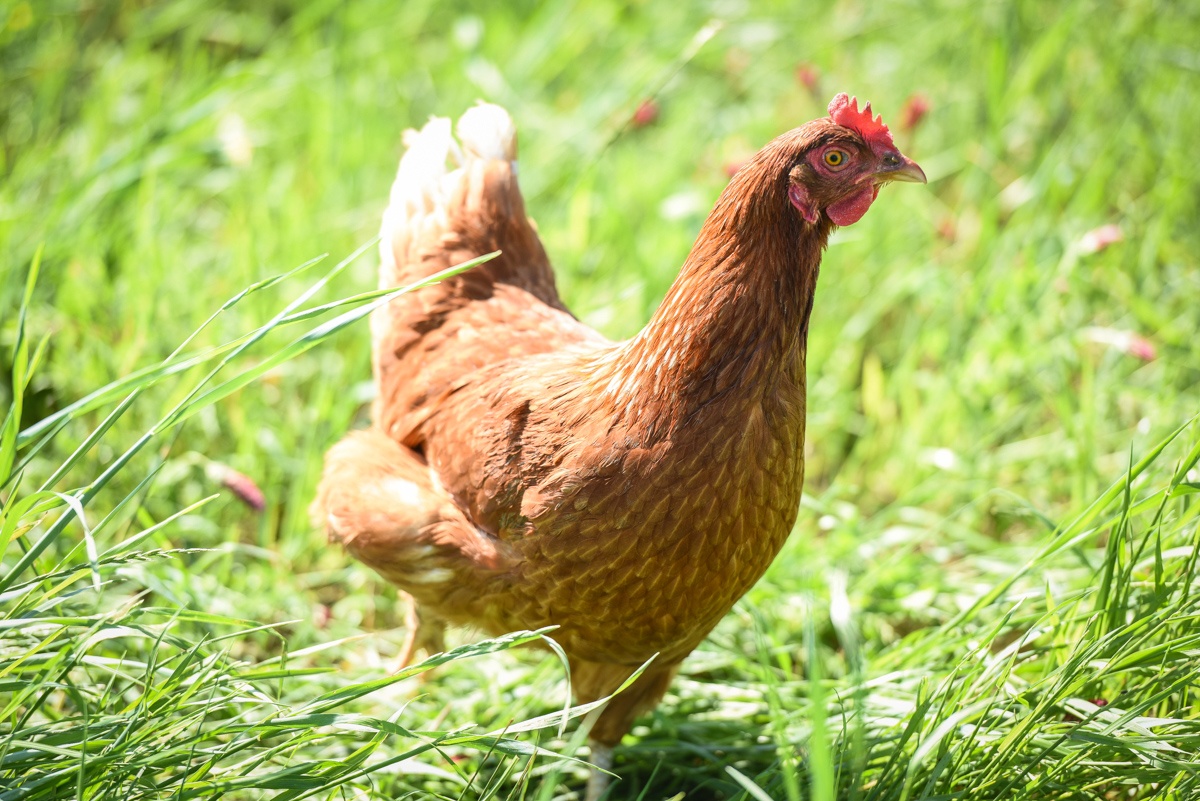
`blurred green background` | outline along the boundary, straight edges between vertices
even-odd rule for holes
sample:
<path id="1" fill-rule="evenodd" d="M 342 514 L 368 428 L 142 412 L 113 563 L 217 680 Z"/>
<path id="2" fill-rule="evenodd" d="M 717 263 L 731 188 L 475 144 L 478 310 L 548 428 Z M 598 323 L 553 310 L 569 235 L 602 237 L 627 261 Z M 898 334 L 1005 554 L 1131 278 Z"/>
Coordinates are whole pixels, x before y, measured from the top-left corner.
<path id="1" fill-rule="evenodd" d="M 884 649 L 908 631 L 949 618 L 1041 543 L 1064 515 L 1084 507 L 1157 441 L 1200 411 L 1200 182 L 1195 157 L 1200 120 L 1200 3 L 1133 0 L 752 3 L 748 1 L 508 3 L 177 0 L 173 2 L 0 2 L 0 373 L 9 370 L 25 276 L 39 246 L 45 251 L 27 327 L 50 343 L 23 405 L 25 426 L 166 355 L 235 292 L 327 252 L 332 264 L 375 235 L 406 129 L 485 99 L 508 107 L 520 128 L 521 182 L 572 310 L 612 338 L 636 333 L 664 293 L 731 169 L 773 136 L 819 115 L 839 90 L 870 100 L 929 178 L 929 187 L 889 187 L 862 222 L 837 233 L 825 257 L 811 329 L 807 495 L 796 535 L 768 577 L 739 609 L 784 643 L 798 641 L 806 619 L 794 593 L 826 594 L 828 572 L 845 573 L 867 649 Z M 368 327 L 360 324 L 203 412 L 116 478 L 96 513 L 113 508 L 161 458 L 162 472 L 111 527 L 115 538 L 154 523 L 217 490 L 227 467 L 249 476 L 266 494 L 261 513 L 229 494 L 153 536 L 156 546 L 213 548 L 137 578 L 173 604 L 288 626 L 293 648 L 401 624 L 395 594 L 323 541 L 306 516 L 324 450 L 350 426 L 364 424 L 370 395 Z M 186 386 L 154 385 L 59 486 L 82 486 L 153 423 Z M 262 290 L 217 319 L 196 345 L 222 343 L 263 323 L 307 285 L 307 274 Z M 28 476 L 49 476 L 108 409 L 77 416 L 27 464 Z M 374 287 L 373 252 L 336 278 L 320 299 L 339 298 Z M 234 650 L 249 659 L 278 647 L 267 637 L 249 637 Z M 349 665 L 363 648 L 394 649 L 394 639 L 346 648 Z M 715 637 L 736 651 L 739 633 L 726 626 Z"/>
<path id="2" fill-rule="evenodd" d="M 906 495 L 944 511 L 1000 486 L 1042 504 L 1083 500 L 1124 463 L 1139 422 L 1157 435 L 1197 410 L 1198 182 L 1192 154 L 1200 113 L 1196 7 L 1185 3 L 866 3 L 810 4 L 518 3 L 488 10 L 444 3 L 47 3 L 9 3 L 2 35 L 1 307 L 14 312 L 23 274 L 38 244 L 46 246 L 37 328 L 55 331 L 27 421 L 165 354 L 237 289 L 326 252 L 338 259 L 374 233 L 400 151 L 400 132 L 436 114 L 455 116 L 480 97 L 506 105 L 520 124 L 524 188 L 573 310 L 613 337 L 636 332 L 659 300 L 726 177 L 726 169 L 776 134 L 821 113 L 830 96 L 843 89 L 872 100 L 932 178 L 929 189 L 891 189 L 867 220 L 837 236 L 824 268 L 811 344 L 811 493 L 839 483 L 852 501 L 874 509 Z M 365 327 L 223 407 L 184 434 L 183 444 L 253 472 L 277 505 L 301 505 L 321 448 L 355 413 L 345 389 L 367 379 Z M 1157 358 L 1145 362 L 1095 340 L 1092 326 L 1128 331 L 1151 340 Z M 1126 241 L 1093 256 L 1080 252 L 1084 233 L 1105 224 L 1119 225 Z M 902 109 L 913 94 L 927 98 L 930 112 L 914 131 L 901 130 Z M 344 294 L 374 285 L 368 257 L 335 290 Z M 651 98 L 658 108 L 652 125 L 630 125 L 636 107 Z M 957 457 L 949 475 L 924 453 L 944 447 Z M 247 311 L 264 316 L 289 289 Z M 217 335 L 246 327 L 235 317 Z"/>

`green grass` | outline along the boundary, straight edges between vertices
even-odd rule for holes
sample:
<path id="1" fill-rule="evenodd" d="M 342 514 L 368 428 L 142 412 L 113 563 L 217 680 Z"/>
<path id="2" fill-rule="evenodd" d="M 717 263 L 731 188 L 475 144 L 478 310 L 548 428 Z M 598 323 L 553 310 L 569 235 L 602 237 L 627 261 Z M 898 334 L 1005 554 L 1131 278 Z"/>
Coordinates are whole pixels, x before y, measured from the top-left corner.
<path id="1" fill-rule="evenodd" d="M 510 647 L 546 633 L 482 642 L 464 632 L 426 681 L 386 675 L 403 633 L 397 593 L 327 544 L 306 518 L 324 448 L 365 418 L 370 391 L 367 325 L 353 322 L 373 301 L 373 239 L 406 128 L 486 98 L 506 105 L 521 126 L 522 183 L 573 310 L 614 338 L 636 332 L 669 285 L 731 163 L 822 109 L 837 90 L 871 99 L 931 184 L 888 189 L 862 222 L 837 234 L 823 264 L 810 341 L 808 487 L 796 532 L 771 570 L 687 663 L 664 703 L 618 749 L 615 798 L 930 799 L 1200 799 L 1200 603 L 1196 596 L 1200 506 L 1200 181 L 1193 163 L 1200 120 L 1200 10 L 1185 2 L 1061 3 L 498 4 L 486 10 L 423 2 L 0 2 L 0 373 L 14 377 L 0 394 L 0 718 L 0 798 L 566 798 L 582 790 L 576 726 L 560 727 L 568 687 L 561 662 L 543 649 Z M 253 479 L 267 498 L 259 513 L 227 490 L 233 470 Z M 900 126 L 905 99 L 919 92 L 932 109 L 913 131 Z M 1107 223 L 1120 226 L 1124 240 L 1090 253 L 1083 235 Z M 631 112 L 648 96 L 661 108 L 653 125 L 629 126 Z M 820 73 L 813 93 L 795 78 L 802 62 Z M 248 162 L 226 143 L 242 132 L 252 145 Z M 1122 346 L 1135 334 L 1154 351 Z"/>

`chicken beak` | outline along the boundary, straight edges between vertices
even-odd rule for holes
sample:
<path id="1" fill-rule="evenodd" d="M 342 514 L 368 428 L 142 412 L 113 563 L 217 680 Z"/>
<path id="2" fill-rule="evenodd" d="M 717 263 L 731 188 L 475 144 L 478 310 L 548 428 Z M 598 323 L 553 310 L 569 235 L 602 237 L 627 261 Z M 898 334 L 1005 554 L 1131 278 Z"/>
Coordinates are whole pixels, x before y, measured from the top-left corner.
<path id="1" fill-rule="evenodd" d="M 881 166 L 874 175 L 875 182 L 879 184 L 894 181 L 904 182 L 927 183 L 926 175 L 918 164 L 897 151 L 886 153 L 881 161 Z"/>

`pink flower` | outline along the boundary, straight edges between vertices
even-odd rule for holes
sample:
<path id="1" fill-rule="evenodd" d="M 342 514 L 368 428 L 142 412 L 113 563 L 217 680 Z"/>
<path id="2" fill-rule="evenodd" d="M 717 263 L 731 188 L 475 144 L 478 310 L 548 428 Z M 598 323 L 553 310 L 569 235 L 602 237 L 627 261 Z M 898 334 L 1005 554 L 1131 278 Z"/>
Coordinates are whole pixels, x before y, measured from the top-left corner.
<path id="1" fill-rule="evenodd" d="M 816 66 L 810 63 L 802 63 L 795 68 L 795 78 L 798 83 L 811 93 L 815 93 L 819 90 L 820 72 Z"/>
<path id="2" fill-rule="evenodd" d="M 1143 361 L 1153 361 L 1157 356 L 1156 346 L 1149 340 L 1136 334 L 1132 334 L 1126 352 L 1130 355 Z"/>
<path id="3" fill-rule="evenodd" d="M 723 169 L 726 175 L 731 178 L 743 167 L 749 162 L 750 156 L 732 158 L 724 164 Z"/>
<path id="4" fill-rule="evenodd" d="M 209 476 L 217 481 L 251 509 L 261 512 L 265 507 L 265 497 L 262 491 L 252 479 L 244 474 L 220 463 L 209 462 Z"/>
<path id="5" fill-rule="evenodd" d="M 901 129 L 910 131 L 916 128 L 931 108 L 929 99 L 920 94 L 914 94 L 908 98 L 901 112 L 900 123 Z"/>
<path id="6" fill-rule="evenodd" d="M 944 240 L 951 243 L 955 241 L 957 237 L 957 227 L 954 219 L 947 217 L 943 217 L 938 223 L 936 227 L 936 232 L 939 237 Z"/>
<path id="7" fill-rule="evenodd" d="M 1157 358 L 1157 350 L 1155 345 L 1147 338 L 1135 332 L 1103 327 L 1091 327 L 1083 330 L 1085 337 L 1090 341 L 1110 346 L 1126 354 L 1147 362 Z"/>
<path id="8" fill-rule="evenodd" d="M 659 118 L 659 108 L 656 102 L 651 98 L 642 101 L 637 108 L 634 113 L 631 120 L 633 128 L 640 128 L 648 126 L 654 123 Z"/>
<path id="9" fill-rule="evenodd" d="M 1117 224 L 1107 224 L 1086 232 L 1079 242 L 1079 249 L 1082 254 L 1090 254 L 1098 252 L 1114 244 L 1123 240 L 1123 232 Z"/>

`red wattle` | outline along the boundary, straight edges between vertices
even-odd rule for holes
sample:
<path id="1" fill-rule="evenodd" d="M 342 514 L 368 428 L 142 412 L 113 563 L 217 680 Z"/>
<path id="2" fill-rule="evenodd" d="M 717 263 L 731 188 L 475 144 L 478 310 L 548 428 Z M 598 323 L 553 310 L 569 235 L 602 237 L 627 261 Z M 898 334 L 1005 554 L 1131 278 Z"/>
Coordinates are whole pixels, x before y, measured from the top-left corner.
<path id="1" fill-rule="evenodd" d="M 877 187 L 873 186 L 867 186 L 857 193 L 827 207 L 826 211 L 831 221 L 840 227 L 850 225 L 861 219 L 870 206 L 878 192 Z"/>

